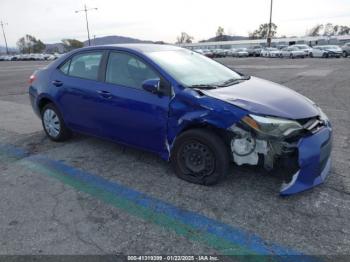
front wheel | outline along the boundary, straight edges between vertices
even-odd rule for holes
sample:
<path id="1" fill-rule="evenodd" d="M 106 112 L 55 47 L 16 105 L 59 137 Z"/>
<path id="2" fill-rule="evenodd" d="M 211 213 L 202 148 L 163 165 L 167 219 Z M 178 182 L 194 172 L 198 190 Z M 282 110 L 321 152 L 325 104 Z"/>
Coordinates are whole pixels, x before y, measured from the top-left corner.
<path id="1" fill-rule="evenodd" d="M 70 130 L 66 127 L 62 117 L 58 109 L 51 103 L 49 104 L 48 104 L 42 109 L 41 114 L 42 124 L 45 132 L 48 137 L 52 140 L 58 142 L 64 141 L 70 138 L 72 134 Z"/>
<path id="2" fill-rule="evenodd" d="M 343 57 L 347 57 L 348 55 L 349 54 L 345 51 L 343 51 Z"/>
<path id="3" fill-rule="evenodd" d="M 174 167 L 176 175 L 181 179 L 185 180 L 192 183 L 204 185 L 212 185 L 217 183 L 226 176 L 229 168 L 229 152 L 228 148 L 222 140 L 222 139 L 215 134 L 207 130 L 201 129 L 194 129 L 183 132 L 176 140 L 171 155 L 171 162 Z"/>
<path id="4" fill-rule="evenodd" d="M 313 58 L 313 53 L 309 53 L 309 57 L 312 58 Z"/>

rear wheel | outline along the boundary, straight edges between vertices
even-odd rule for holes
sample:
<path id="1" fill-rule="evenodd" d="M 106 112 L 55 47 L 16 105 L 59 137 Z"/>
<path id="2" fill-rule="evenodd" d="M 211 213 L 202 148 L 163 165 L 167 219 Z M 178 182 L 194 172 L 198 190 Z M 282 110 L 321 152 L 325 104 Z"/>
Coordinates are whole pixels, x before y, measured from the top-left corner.
<path id="1" fill-rule="evenodd" d="M 50 103 L 46 105 L 45 105 L 41 112 L 42 125 L 47 136 L 52 140 L 57 142 L 64 141 L 70 138 L 72 134 L 70 130 L 66 127 L 62 117 L 58 109 L 51 103 Z"/>
<path id="2" fill-rule="evenodd" d="M 324 53 L 322 57 L 324 58 L 328 58 L 329 57 L 328 53 Z"/>
<path id="3" fill-rule="evenodd" d="M 348 55 L 349 54 L 345 51 L 343 51 L 343 57 L 347 57 Z"/>
<path id="4" fill-rule="evenodd" d="M 311 51 L 309 54 L 310 59 L 311 58 L 313 58 L 313 53 Z"/>
<path id="5" fill-rule="evenodd" d="M 195 184 L 208 185 L 212 185 L 217 183 L 226 176 L 229 166 L 229 153 L 228 148 L 221 139 L 215 134 L 207 130 L 201 129 L 193 129 L 184 132 L 177 138 L 171 155 L 171 161 L 174 167 L 176 174 L 179 178 Z"/>

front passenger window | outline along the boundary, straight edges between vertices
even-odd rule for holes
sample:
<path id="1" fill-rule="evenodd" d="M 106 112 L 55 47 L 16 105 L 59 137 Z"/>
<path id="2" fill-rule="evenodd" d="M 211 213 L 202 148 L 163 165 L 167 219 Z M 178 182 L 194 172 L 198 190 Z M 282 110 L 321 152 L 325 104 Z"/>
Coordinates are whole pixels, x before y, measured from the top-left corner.
<path id="1" fill-rule="evenodd" d="M 71 76 L 83 78 L 85 79 L 96 80 L 98 79 L 98 73 L 100 64 L 102 57 L 102 53 L 100 52 L 90 52 L 88 53 L 80 54 L 73 57 L 69 69 L 69 75 Z"/>
<path id="2" fill-rule="evenodd" d="M 149 66 L 142 61 L 138 58 L 134 56 L 130 55 L 126 53 L 116 52 L 112 52 L 109 57 L 107 66 L 106 77 L 106 82 L 109 83 L 135 88 L 142 89 L 142 84 L 145 80 L 152 79 L 160 79 L 159 75 Z"/>

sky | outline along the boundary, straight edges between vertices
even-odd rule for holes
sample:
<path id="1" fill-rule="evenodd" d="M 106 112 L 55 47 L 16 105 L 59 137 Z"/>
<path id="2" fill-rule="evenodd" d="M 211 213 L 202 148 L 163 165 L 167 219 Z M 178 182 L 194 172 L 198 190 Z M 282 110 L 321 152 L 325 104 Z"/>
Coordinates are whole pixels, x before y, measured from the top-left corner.
<path id="1" fill-rule="evenodd" d="M 185 32 L 194 37 L 195 42 L 215 36 L 218 26 L 222 26 L 227 34 L 246 36 L 257 28 L 262 23 L 268 22 L 269 16 L 270 0 L 172 0 L 53 0 L 0 0 L 0 20 L 6 22 L 5 30 L 9 46 L 15 46 L 18 39 L 26 34 L 30 34 L 40 39 L 45 43 L 55 43 L 64 38 L 75 38 L 82 41 L 87 39 L 84 13 L 75 13 L 75 10 L 83 9 L 85 2 L 88 7 L 97 7 L 99 10 L 89 12 L 90 34 L 98 37 L 110 35 L 118 35 L 132 37 L 144 40 L 162 41 L 173 43 L 181 32 Z M 274 0 L 273 11 L 273 22 L 278 25 L 278 35 L 297 36 L 305 35 L 306 31 L 319 23 L 330 23 L 350 26 L 350 0 Z M 1 33 L 0 38 L 0 45 L 4 45 L 4 40 Z"/>

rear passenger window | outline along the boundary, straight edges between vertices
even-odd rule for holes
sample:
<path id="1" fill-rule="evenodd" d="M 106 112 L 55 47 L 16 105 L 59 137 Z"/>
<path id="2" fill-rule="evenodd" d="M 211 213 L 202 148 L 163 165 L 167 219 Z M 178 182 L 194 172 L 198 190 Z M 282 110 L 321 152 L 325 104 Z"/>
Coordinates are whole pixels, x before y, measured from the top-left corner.
<path id="1" fill-rule="evenodd" d="M 87 53 L 74 56 L 71 61 L 69 68 L 69 73 L 67 73 L 71 76 L 83 78 L 85 79 L 96 80 L 98 79 L 98 73 L 102 57 L 102 53 L 100 52 L 91 52 Z"/>
<path id="2" fill-rule="evenodd" d="M 149 66 L 135 56 L 130 55 L 126 53 L 122 53 L 112 52 L 109 57 L 106 74 L 106 82 L 119 85 L 141 89 L 142 88 L 142 84 L 145 80 L 154 79 L 160 79 L 159 75 Z"/>

